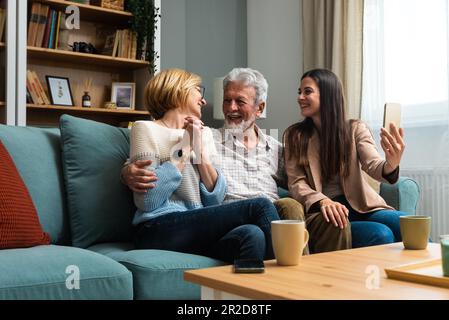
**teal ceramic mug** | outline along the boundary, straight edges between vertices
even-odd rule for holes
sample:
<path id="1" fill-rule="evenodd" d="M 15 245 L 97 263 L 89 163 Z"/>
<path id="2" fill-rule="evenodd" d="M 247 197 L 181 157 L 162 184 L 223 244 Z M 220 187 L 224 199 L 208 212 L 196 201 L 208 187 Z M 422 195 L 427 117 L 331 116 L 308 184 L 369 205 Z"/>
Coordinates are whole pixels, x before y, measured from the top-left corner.
<path id="1" fill-rule="evenodd" d="M 444 235 L 440 236 L 441 249 L 442 263 L 443 275 L 447 277 L 449 277 L 449 233 L 448 235 Z"/>

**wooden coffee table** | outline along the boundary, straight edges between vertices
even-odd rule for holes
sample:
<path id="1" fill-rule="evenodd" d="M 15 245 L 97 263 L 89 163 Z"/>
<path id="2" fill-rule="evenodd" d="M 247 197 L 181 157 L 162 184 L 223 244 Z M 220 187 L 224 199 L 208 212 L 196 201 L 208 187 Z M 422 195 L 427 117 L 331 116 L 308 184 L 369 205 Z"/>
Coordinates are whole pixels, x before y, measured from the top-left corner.
<path id="1" fill-rule="evenodd" d="M 388 279 L 383 269 L 405 264 L 441 258 L 440 245 L 431 243 L 426 250 L 404 250 L 402 242 L 386 245 L 347 250 L 304 256 L 299 266 L 287 267 L 278 266 L 274 260 L 265 262 L 266 268 L 265 273 L 259 274 L 236 274 L 232 272 L 232 266 L 226 266 L 186 271 L 184 275 L 184 279 L 202 286 L 202 299 L 293 299 L 297 300 L 302 299 L 449 299 L 449 289 L 403 281 Z"/>

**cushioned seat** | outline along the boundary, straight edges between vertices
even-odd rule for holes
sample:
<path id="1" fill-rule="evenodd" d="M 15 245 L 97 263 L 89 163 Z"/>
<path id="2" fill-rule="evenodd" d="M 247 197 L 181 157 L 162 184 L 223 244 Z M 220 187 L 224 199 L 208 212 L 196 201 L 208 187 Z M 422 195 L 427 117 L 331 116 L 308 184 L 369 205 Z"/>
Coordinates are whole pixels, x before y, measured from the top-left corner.
<path id="1" fill-rule="evenodd" d="M 124 265 L 132 272 L 134 281 L 134 299 L 200 299 L 200 287 L 189 282 L 183 281 L 183 273 L 185 270 L 202 268 L 224 265 L 221 261 L 202 256 L 162 250 L 132 250 L 133 247 L 131 243 L 109 243 L 95 245 L 87 249 L 106 255 Z"/>
<path id="2" fill-rule="evenodd" d="M 11 299 L 127 299 L 133 299 L 132 275 L 125 267 L 105 256 L 87 250 L 71 247 L 52 245 L 47 245 L 30 248 L 0 250 L 0 300 Z M 75 266 L 79 272 L 79 289 L 67 289 L 73 287 L 75 272 L 68 266 Z"/>

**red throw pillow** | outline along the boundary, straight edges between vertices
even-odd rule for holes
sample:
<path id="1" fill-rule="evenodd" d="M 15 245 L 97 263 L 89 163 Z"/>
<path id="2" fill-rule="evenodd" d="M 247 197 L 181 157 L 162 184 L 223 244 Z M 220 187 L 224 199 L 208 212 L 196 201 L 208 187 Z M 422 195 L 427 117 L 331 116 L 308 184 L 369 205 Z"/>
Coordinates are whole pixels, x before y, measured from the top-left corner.
<path id="1" fill-rule="evenodd" d="M 20 176 L 14 163 L 8 152 L 0 140 L 0 249 L 30 247 L 38 245 L 45 245 L 50 243 L 50 238 L 48 234 L 43 231 L 38 218 L 37 212 L 27 188 Z"/>

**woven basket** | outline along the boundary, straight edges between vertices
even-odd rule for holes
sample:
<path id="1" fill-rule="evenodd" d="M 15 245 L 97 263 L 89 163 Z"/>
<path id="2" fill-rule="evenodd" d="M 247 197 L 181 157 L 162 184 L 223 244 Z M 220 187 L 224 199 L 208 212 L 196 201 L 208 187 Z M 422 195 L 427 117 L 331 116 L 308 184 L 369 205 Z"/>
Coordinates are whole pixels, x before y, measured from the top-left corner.
<path id="1" fill-rule="evenodd" d="M 110 9 L 123 11 L 124 9 L 124 0 L 91 0 L 91 4 L 94 5 L 96 5 L 105 8 Z"/>

